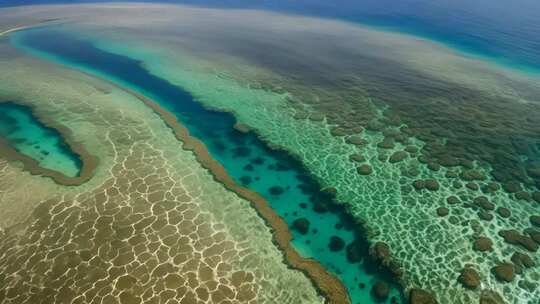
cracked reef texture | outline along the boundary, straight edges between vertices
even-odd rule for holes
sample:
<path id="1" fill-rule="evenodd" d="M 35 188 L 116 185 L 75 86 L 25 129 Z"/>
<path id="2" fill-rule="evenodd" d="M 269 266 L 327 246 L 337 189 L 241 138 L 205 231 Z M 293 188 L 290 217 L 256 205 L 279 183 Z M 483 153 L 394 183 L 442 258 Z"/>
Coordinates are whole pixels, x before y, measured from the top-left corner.
<path id="1" fill-rule="evenodd" d="M 247 201 L 228 191 L 200 166 L 192 152 L 186 151 L 160 117 L 135 97 L 115 87 L 85 75 L 20 55 L 10 47 L 7 40 L 0 38 L 0 97 L 33 107 L 42 115 L 72 130 L 73 136 L 101 161 L 93 178 L 80 186 L 61 186 L 46 178 L 29 174 L 17 164 L 0 159 L 0 302 L 5 303 L 258 303 L 267 302 L 290 303 L 313 303 L 322 302 L 312 284 L 303 273 L 288 268 L 281 253 L 272 242 L 271 232 Z"/>
<path id="2" fill-rule="evenodd" d="M 265 140 L 298 156 L 323 185 L 335 188 L 339 199 L 368 230 L 370 242 L 386 242 L 402 272 L 401 280 L 406 288 L 421 287 L 434 293 L 440 303 L 491 303 L 485 299 L 502 297 L 506 303 L 537 304 L 540 298 L 540 259 L 538 254 L 540 215 L 540 127 L 538 118 L 540 94 L 538 78 L 468 57 L 436 44 L 414 37 L 379 31 L 341 22 L 253 11 L 211 10 L 176 6 L 143 5 L 111 5 L 101 8 L 91 6 L 41 7 L 29 13 L 22 10 L 10 10 L 10 18 L 20 18 L 34 14 L 47 18 L 61 17 L 74 22 L 63 27 L 85 37 L 102 49 L 140 60 L 149 71 L 185 89 L 206 106 L 233 112 L 239 121 L 257 132 Z"/>

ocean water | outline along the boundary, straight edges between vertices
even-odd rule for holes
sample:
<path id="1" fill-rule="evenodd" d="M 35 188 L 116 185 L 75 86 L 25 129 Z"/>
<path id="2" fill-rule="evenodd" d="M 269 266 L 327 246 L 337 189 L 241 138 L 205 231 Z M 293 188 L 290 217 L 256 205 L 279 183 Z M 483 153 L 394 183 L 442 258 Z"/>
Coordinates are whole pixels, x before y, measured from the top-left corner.
<path id="1" fill-rule="evenodd" d="M 337 275 L 346 285 L 353 303 L 371 303 L 376 302 L 370 291 L 372 285 L 379 281 L 383 281 L 392 286 L 389 299 L 394 296 L 398 303 L 403 301 L 402 292 L 387 275 L 373 270 L 373 265 L 367 258 L 367 245 L 363 233 L 343 211 L 332 202 L 332 195 L 322 191 L 318 183 L 303 167 L 301 163 L 284 152 L 271 149 L 252 132 L 243 133 L 233 128 L 235 120 L 232 114 L 207 110 L 185 91 L 163 79 L 153 75 L 143 68 L 140 62 L 126 57 L 106 52 L 83 40 L 62 32 L 44 29 L 17 32 L 12 37 L 13 44 L 32 53 L 71 67 L 81 69 L 112 81 L 148 96 L 176 115 L 180 121 L 189 129 L 191 134 L 205 143 L 213 157 L 217 159 L 237 182 L 259 193 L 265 197 L 278 214 L 286 220 L 292 228 L 299 220 L 310 225 L 304 229 L 292 229 L 294 238 L 293 245 L 304 257 L 311 257 L 319 261 L 328 269 Z M 334 249 L 329 245 L 333 239 Z M 350 258 L 353 254 L 358 256 L 354 259 Z"/>
<path id="2" fill-rule="evenodd" d="M 78 176 L 80 172 L 82 163 L 76 154 L 74 154 L 66 144 L 59 132 L 42 124 L 33 114 L 29 108 L 8 102 L 0 103 L 0 137 L 20 153 L 25 155 L 37 161 L 41 167 L 62 173 L 67 176 L 72 177 Z"/>
<path id="3" fill-rule="evenodd" d="M 271 10 L 295 14 L 325 17 L 361 23 L 410 34 L 437 41 L 472 55 L 486 58 L 503 65 L 534 73 L 540 73 L 540 10 L 540 2 L 535 0 L 500 1 L 480 0 L 471 1 L 463 0 L 448 1 L 444 0 L 403 0 L 399 1 L 387 0 L 364 0 L 360 1 L 348 0 L 331 1 L 313 0 L 302 0 L 298 1 L 280 0 L 258 1 L 236 0 L 223 1 L 217 0 L 169 0 L 147 1 L 135 0 L 140 2 L 180 3 L 221 8 L 243 8 Z M 113 2 L 107 0 L 4 0 L 0 2 L 0 7 L 5 6 L 56 3 Z M 133 0 L 121 0 L 116 2 L 134 2 Z"/>

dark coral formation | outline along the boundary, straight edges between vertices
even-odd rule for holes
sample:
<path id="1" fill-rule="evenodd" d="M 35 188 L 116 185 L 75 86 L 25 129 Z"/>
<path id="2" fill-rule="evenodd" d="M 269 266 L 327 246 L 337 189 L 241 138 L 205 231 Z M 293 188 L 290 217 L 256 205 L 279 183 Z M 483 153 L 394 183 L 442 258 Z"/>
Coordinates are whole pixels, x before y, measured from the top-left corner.
<path id="1" fill-rule="evenodd" d="M 372 172 L 373 171 L 370 165 L 364 164 L 357 168 L 357 172 L 361 175 L 370 175 Z"/>
<path id="2" fill-rule="evenodd" d="M 411 289 L 409 296 L 410 304 L 438 304 L 437 300 L 433 294 L 427 291 L 420 289 L 418 289 L 414 288 L 416 289 Z"/>
<path id="3" fill-rule="evenodd" d="M 372 286 L 371 293 L 378 301 L 384 301 L 388 298 L 390 290 L 387 284 L 383 282 L 379 281 Z"/>
<path id="4" fill-rule="evenodd" d="M 458 281 L 465 287 L 469 289 L 477 289 L 480 284 L 480 277 L 478 273 L 471 267 L 465 267 L 461 272 L 459 278 L 458 276 Z"/>
<path id="5" fill-rule="evenodd" d="M 496 278 L 498 280 L 501 282 L 511 282 L 514 278 L 514 265 L 511 263 L 502 263 L 492 268 L 491 270 L 493 274 Z"/>
<path id="6" fill-rule="evenodd" d="M 309 232 L 310 222 L 305 218 L 301 218 L 294 220 L 292 227 L 292 229 L 293 229 L 304 235 L 308 233 Z"/>
<path id="7" fill-rule="evenodd" d="M 474 241 L 473 248 L 476 251 L 484 252 L 487 251 L 491 251 L 492 249 L 493 242 L 488 238 L 486 237 L 479 237 Z"/>
<path id="8" fill-rule="evenodd" d="M 328 246 L 329 250 L 334 252 L 337 251 L 341 251 L 345 247 L 345 243 L 343 239 L 337 236 L 332 236 L 330 239 Z"/>

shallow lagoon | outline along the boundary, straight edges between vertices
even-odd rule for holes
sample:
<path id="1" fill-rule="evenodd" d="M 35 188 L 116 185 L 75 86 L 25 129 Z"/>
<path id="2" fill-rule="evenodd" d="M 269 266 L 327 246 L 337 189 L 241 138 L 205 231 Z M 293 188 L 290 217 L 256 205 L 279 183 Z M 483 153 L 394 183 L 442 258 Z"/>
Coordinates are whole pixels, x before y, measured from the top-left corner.
<path id="1" fill-rule="evenodd" d="M 263 195 L 277 212 L 281 216 L 293 227 L 295 221 L 303 218 L 309 221 L 309 228 L 304 231 L 300 229 L 292 229 L 295 247 L 304 257 L 313 257 L 338 276 L 347 286 L 353 303 L 367 303 L 376 301 L 370 293 L 371 286 L 380 280 L 388 282 L 389 278 L 381 274 L 373 274 L 373 267 L 367 259 L 367 247 L 361 231 L 353 230 L 353 221 L 332 203 L 332 195 L 321 191 L 319 184 L 312 178 L 299 162 L 284 152 L 271 149 L 266 145 L 252 132 L 242 132 L 233 128 L 235 120 L 231 114 L 207 110 L 194 100 L 192 96 L 164 79 L 156 77 L 144 69 L 138 61 L 101 50 L 89 43 L 62 32 L 44 29 L 19 32 L 13 36 L 14 44 L 35 54 L 43 55 L 60 63 L 85 70 L 107 78 L 150 97 L 175 114 L 178 118 L 189 130 L 192 135 L 205 143 L 214 158 L 218 160 L 238 183 Z M 361 257 L 353 262 L 347 260 L 347 248 L 356 237 L 358 248 L 348 251 Z M 394 285 L 391 291 L 391 297 L 402 299 L 400 290 Z M 329 249 L 332 238 L 334 242 L 334 250 Z"/>
<path id="2" fill-rule="evenodd" d="M 0 105 L 0 137 L 5 140 L 10 147 L 14 148 L 17 152 L 29 157 L 38 162 L 38 165 L 43 168 L 59 172 L 69 177 L 75 177 L 79 175 L 82 163 L 78 156 L 72 152 L 63 139 L 61 134 L 56 130 L 46 126 L 36 117 L 28 107 L 22 106 L 9 102 L 2 102 Z"/>

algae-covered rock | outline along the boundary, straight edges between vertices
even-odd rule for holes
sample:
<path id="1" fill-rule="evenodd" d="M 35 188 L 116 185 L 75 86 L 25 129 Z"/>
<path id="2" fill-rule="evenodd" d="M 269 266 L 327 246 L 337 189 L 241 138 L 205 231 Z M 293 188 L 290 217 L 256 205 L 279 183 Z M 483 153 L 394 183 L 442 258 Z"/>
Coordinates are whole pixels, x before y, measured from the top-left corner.
<path id="1" fill-rule="evenodd" d="M 379 281 L 372 286 L 371 292 L 374 297 L 379 301 L 384 301 L 388 298 L 390 290 L 387 284 L 383 282 Z"/>
<path id="2" fill-rule="evenodd" d="M 328 246 L 328 247 L 330 250 L 330 251 L 334 252 L 343 250 L 345 243 L 343 239 L 337 236 L 332 236 L 330 239 Z"/>
<path id="3" fill-rule="evenodd" d="M 413 183 L 413 187 L 417 190 L 422 190 L 425 186 L 425 182 L 422 180 L 415 180 Z"/>
<path id="4" fill-rule="evenodd" d="M 473 268 L 469 267 L 465 267 L 461 272 L 459 277 L 458 278 L 458 282 L 460 282 L 465 288 L 472 289 L 476 289 L 480 284 L 480 277 L 479 275 Z"/>
<path id="5" fill-rule="evenodd" d="M 484 209 L 485 210 L 491 211 L 495 209 L 495 205 L 488 200 L 485 196 L 480 196 L 475 198 L 474 197 L 473 203 L 478 206 Z"/>
<path id="6" fill-rule="evenodd" d="M 502 236 L 507 243 L 515 245 L 519 245 L 528 250 L 532 252 L 534 252 L 538 249 L 539 245 L 530 237 L 528 235 L 524 235 L 515 230 L 511 229 L 512 230 L 503 230 L 499 231 L 499 235 Z"/>
<path id="7" fill-rule="evenodd" d="M 534 260 L 529 256 L 526 254 L 520 252 L 516 252 L 511 256 L 511 261 L 514 263 L 515 269 L 517 273 L 521 273 L 523 269 L 532 268 L 535 264 Z"/>
<path id="8" fill-rule="evenodd" d="M 502 207 L 498 207 L 500 208 L 496 208 L 498 209 L 496 210 L 499 215 L 504 218 L 507 218 L 511 216 L 511 211 L 509 209 Z"/>
<path id="9" fill-rule="evenodd" d="M 346 246 L 346 255 L 348 262 L 352 264 L 360 262 L 363 258 L 363 257 L 367 255 L 369 250 L 366 245 L 360 241 L 356 240 Z"/>
<path id="10" fill-rule="evenodd" d="M 448 204 L 458 204 L 460 201 L 458 197 L 454 196 L 449 196 L 446 200 Z"/>
<path id="11" fill-rule="evenodd" d="M 438 216 L 443 217 L 449 214 L 449 209 L 445 207 L 438 207 L 436 211 Z"/>
<path id="12" fill-rule="evenodd" d="M 538 215 L 534 215 L 530 217 L 530 223 L 535 226 L 538 227 L 540 227 L 540 216 Z"/>
<path id="13" fill-rule="evenodd" d="M 366 160 L 364 156 L 360 154 L 356 153 L 351 155 L 350 154 L 349 159 L 354 162 L 358 162 L 360 163 L 365 161 Z"/>
<path id="14" fill-rule="evenodd" d="M 398 151 L 396 152 L 395 152 L 390 156 L 389 161 L 391 163 L 395 163 L 400 162 L 407 158 L 408 156 L 407 152 L 403 151 Z"/>
<path id="15" fill-rule="evenodd" d="M 540 191 L 535 191 L 537 192 L 533 192 L 531 196 L 534 201 L 538 203 L 540 203 Z"/>
<path id="16" fill-rule="evenodd" d="M 299 218 L 293 221 L 293 223 L 292 228 L 297 231 L 301 234 L 304 235 L 308 233 L 309 232 L 310 222 L 305 218 Z"/>
<path id="17" fill-rule="evenodd" d="M 504 300 L 503 299 L 499 294 L 494 291 L 488 290 L 483 290 L 480 299 L 480 304 L 505 304 Z"/>
<path id="18" fill-rule="evenodd" d="M 484 252 L 487 251 L 491 251 L 492 249 L 493 242 L 489 238 L 485 237 L 479 237 L 474 241 L 473 248 L 476 251 Z"/>
<path id="19" fill-rule="evenodd" d="M 528 234 L 532 240 L 533 240 L 537 243 L 540 244 L 540 230 L 538 230 L 534 228 L 528 228 L 524 230 L 524 233 Z"/>
<path id="20" fill-rule="evenodd" d="M 477 170 L 472 169 L 468 169 L 461 172 L 460 176 L 463 180 L 468 181 L 480 180 L 484 180 L 486 179 L 485 175 L 481 172 Z"/>
<path id="21" fill-rule="evenodd" d="M 514 278 L 514 265 L 511 263 L 502 263 L 492 268 L 491 270 L 495 277 L 501 282 L 511 282 Z"/>
<path id="22" fill-rule="evenodd" d="M 431 293 L 427 291 L 420 289 L 414 288 L 410 290 L 409 296 L 410 304 L 436 304 L 438 303 L 434 295 Z"/>
<path id="23" fill-rule="evenodd" d="M 369 175 L 371 174 L 373 170 L 372 170 L 371 166 L 367 165 L 368 164 L 364 164 L 360 166 L 357 169 L 358 174 L 363 175 Z"/>
<path id="24" fill-rule="evenodd" d="M 431 191 L 435 191 L 439 190 L 439 183 L 434 179 L 429 179 L 425 180 L 425 188 Z"/>

